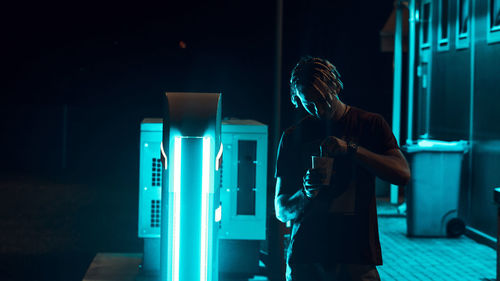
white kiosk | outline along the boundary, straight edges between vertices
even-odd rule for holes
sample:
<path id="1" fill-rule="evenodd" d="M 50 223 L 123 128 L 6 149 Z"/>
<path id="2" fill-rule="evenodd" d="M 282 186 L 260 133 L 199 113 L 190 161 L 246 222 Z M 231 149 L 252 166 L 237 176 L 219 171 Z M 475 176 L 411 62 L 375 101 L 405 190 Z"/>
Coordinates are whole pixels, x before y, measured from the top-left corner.
<path id="1" fill-rule="evenodd" d="M 219 280 L 225 277 L 237 277 L 243 279 L 261 274 L 264 266 L 259 263 L 261 243 L 266 237 L 267 148 L 268 140 L 267 125 L 254 120 L 230 119 L 221 121 L 221 137 L 223 148 L 222 163 L 216 172 L 219 180 L 215 187 L 220 191 L 221 215 L 221 221 L 218 225 L 219 248 L 218 263 Z M 144 250 L 141 265 L 141 276 L 147 277 L 153 281 L 160 273 L 160 241 L 162 194 L 162 186 L 163 178 L 167 176 L 162 174 L 163 168 L 160 151 L 163 133 L 163 118 L 146 118 L 141 123 L 140 146 L 139 183 L 138 236 L 144 240 Z"/>
<path id="2" fill-rule="evenodd" d="M 139 281 L 178 280 L 200 280 L 235 279 L 242 280 L 253 277 L 260 278 L 263 268 L 260 262 L 260 243 L 266 239 L 267 146 L 268 130 L 266 125 L 254 120 L 230 119 L 220 122 L 220 94 L 166 93 L 165 98 L 165 118 L 146 118 L 141 122 L 140 137 L 138 236 L 144 240 L 144 253 L 99 253 L 94 259 L 83 280 L 135 280 Z"/>

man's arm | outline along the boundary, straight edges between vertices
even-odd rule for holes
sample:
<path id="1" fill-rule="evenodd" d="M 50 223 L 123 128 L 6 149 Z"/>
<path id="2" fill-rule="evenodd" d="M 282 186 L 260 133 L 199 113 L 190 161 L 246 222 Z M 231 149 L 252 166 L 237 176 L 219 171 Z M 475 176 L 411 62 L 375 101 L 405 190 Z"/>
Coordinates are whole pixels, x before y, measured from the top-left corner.
<path id="1" fill-rule="evenodd" d="M 300 160 L 294 157 L 295 154 L 290 150 L 290 146 L 288 143 L 287 133 L 285 131 L 282 135 L 279 146 L 276 167 L 276 182 L 274 202 L 275 204 L 275 213 L 278 220 L 285 222 L 292 220 L 297 219 L 304 209 L 309 200 L 302 191 L 302 183 L 300 179 L 296 178 L 292 181 L 290 177 L 295 176 L 291 165 L 298 165 Z"/>
<path id="2" fill-rule="evenodd" d="M 303 211 L 306 205 L 309 203 L 310 199 L 307 198 L 300 187 L 294 194 L 289 194 L 282 192 L 285 188 L 283 179 L 281 177 L 277 177 L 275 193 L 275 209 L 276 217 L 282 222 L 286 222 L 297 218 Z"/>
<path id="3" fill-rule="evenodd" d="M 408 182 L 411 176 L 409 167 L 407 162 L 400 150 L 397 148 L 390 149 L 381 154 L 375 153 L 361 146 L 358 146 L 356 151 L 353 156 L 356 162 L 371 172 L 378 177 L 393 184 L 400 185 L 406 185 Z M 325 151 L 330 155 L 348 154 L 347 144 L 344 140 L 331 136 L 323 141 L 321 145 L 328 148 L 323 150 Z"/>
<path id="4" fill-rule="evenodd" d="M 409 167 L 407 162 L 400 150 L 396 148 L 387 151 L 382 154 L 374 153 L 363 147 L 359 146 L 354 156 L 357 162 L 380 178 L 393 184 L 400 185 L 405 185 L 409 182 L 411 175 Z"/>

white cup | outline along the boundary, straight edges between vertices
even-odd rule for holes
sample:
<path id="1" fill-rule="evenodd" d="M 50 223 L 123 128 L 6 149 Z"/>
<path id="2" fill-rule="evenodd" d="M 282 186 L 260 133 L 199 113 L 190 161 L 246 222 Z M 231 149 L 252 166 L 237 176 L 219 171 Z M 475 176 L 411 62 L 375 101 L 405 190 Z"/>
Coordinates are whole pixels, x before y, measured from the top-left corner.
<path id="1" fill-rule="evenodd" d="M 330 185 L 331 175 L 332 177 L 333 164 L 334 158 L 327 157 L 313 156 L 312 157 L 312 168 L 320 169 L 320 173 L 324 175 L 324 177 L 322 181 L 322 184 L 327 186 Z"/>

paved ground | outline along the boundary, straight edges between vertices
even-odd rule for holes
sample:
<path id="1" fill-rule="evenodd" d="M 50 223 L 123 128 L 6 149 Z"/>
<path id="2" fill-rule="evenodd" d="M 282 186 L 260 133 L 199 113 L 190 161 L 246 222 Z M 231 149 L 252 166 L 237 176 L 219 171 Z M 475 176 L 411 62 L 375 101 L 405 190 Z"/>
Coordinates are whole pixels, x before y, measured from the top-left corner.
<path id="1" fill-rule="evenodd" d="M 389 217 L 379 216 L 379 226 L 384 265 L 378 268 L 382 281 L 399 280 L 431 280 L 436 281 L 441 280 L 445 281 L 458 280 L 462 281 L 471 280 L 495 280 L 496 272 L 496 252 L 492 249 L 476 242 L 464 236 L 456 239 L 442 238 L 410 238 L 406 236 L 406 221 L 404 217 Z"/>
<path id="2" fill-rule="evenodd" d="M 489 247 L 478 243 L 465 236 L 458 238 L 411 238 L 406 236 L 406 219 L 404 215 L 404 210 L 381 199 L 377 204 L 379 219 L 379 231 L 382 248 L 384 266 L 377 267 L 382 281 L 456 281 L 491 281 L 496 280 L 496 251 Z"/>
<path id="3" fill-rule="evenodd" d="M 80 281 L 93 258 L 97 252 L 139 252 L 142 248 L 142 242 L 137 237 L 137 189 L 131 184 L 132 188 L 116 184 L 117 186 L 101 184 L 97 185 L 64 183 L 57 181 L 25 176 L 0 177 L 0 281 L 39 281 L 43 280 Z"/>

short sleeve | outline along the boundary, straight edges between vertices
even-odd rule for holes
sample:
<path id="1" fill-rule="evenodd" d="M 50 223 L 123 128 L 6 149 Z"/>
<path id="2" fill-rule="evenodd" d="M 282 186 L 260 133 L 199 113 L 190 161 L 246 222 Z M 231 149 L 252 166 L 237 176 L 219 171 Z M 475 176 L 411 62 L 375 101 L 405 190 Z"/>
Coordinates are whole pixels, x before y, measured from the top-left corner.
<path id="1" fill-rule="evenodd" d="M 275 178 L 282 177 L 286 172 L 287 167 L 286 163 L 288 162 L 289 163 L 290 154 L 287 150 L 289 147 L 287 132 L 285 130 L 282 135 L 280 141 L 277 154 L 275 170 Z"/>
<path id="2" fill-rule="evenodd" d="M 374 119 L 372 130 L 373 134 L 377 140 L 377 144 L 378 152 L 382 153 L 392 149 L 399 149 L 399 146 L 390 126 L 382 116 L 377 114 Z"/>
<path id="3" fill-rule="evenodd" d="M 279 146 L 276 163 L 275 178 L 281 177 L 281 186 L 279 192 L 281 194 L 293 194 L 302 187 L 302 178 L 305 173 L 300 172 L 301 168 L 300 154 L 297 145 L 293 140 L 293 129 L 287 129 L 282 135 Z"/>

